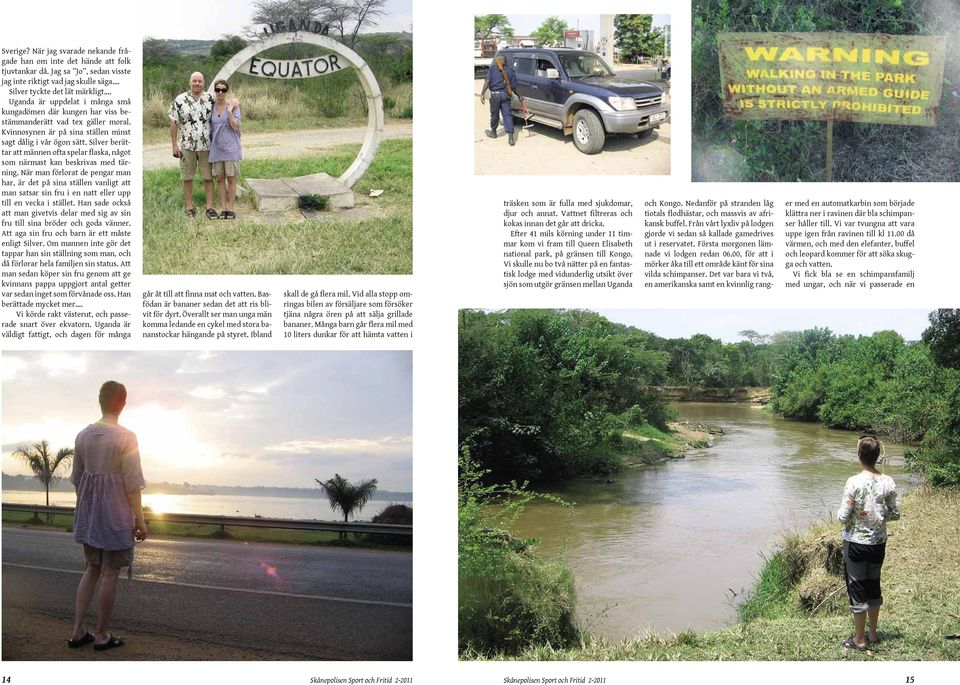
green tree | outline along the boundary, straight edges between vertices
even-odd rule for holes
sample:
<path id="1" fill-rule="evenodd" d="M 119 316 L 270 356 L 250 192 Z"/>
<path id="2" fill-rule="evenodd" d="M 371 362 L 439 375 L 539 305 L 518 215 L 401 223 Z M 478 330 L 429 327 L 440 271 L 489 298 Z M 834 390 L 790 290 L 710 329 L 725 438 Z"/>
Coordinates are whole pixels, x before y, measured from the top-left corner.
<path id="1" fill-rule="evenodd" d="M 339 509 L 344 514 L 344 522 L 347 522 L 351 513 L 362 510 L 377 489 L 377 479 L 362 480 L 357 483 L 353 483 L 336 473 L 333 478 L 323 481 L 315 479 L 327 496 L 331 506 L 335 510 Z"/>
<path id="2" fill-rule="evenodd" d="M 538 45 L 546 47 L 555 46 L 562 46 L 564 42 L 563 32 L 568 28 L 566 21 L 554 16 L 550 16 L 530 35 L 536 40 Z"/>
<path id="3" fill-rule="evenodd" d="M 385 13 L 386 0 L 257 0 L 253 5 L 251 19 L 252 25 L 244 28 L 250 37 L 259 37 L 263 25 L 305 20 L 330 25 L 332 36 L 353 48 L 361 29 L 377 24 L 377 18 Z"/>
<path id="4" fill-rule="evenodd" d="M 362 28 L 376 25 L 378 17 L 383 16 L 386 12 L 385 8 L 386 0 L 355 0 L 347 5 L 352 9 L 351 17 L 353 21 L 353 27 L 350 33 L 349 44 L 352 48 L 355 46 L 357 39 Z"/>
<path id="5" fill-rule="evenodd" d="M 646 348 L 640 337 L 594 313 L 584 311 L 510 310 L 491 313 L 463 311 L 460 318 L 459 411 L 460 442 L 469 444 L 475 456 L 496 480 L 562 478 L 585 473 L 605 474 L 616 468 L 615 450 L 608 449 L 627 427 L 651 423 L 665 429 L 666 409 L 659 397 L 647 388 L 665 375 L 666 354 Z"/>
<path id="6" fill-rule="evenodd" d="M 769 344 L 772 340 L 772 336 L 767 334 L 762 334 L 752 329 L 745 329 L 738 332 L 738 335 L 747 339 L 751 343 L 755 345 L 762 345 Z"/>
<path id="7" fill-rule="evenodd" d="M 231 58 L 247 46 L 248 42 L 240 36 L 231 34 L 223 34 L 221 38 L 215 41 L 211 47 L 210 54 L 211 57 L 224 60 Z"/>
<path id="8" fill-rule="evenodd" d="M 934 380 L 940 385 L 926 402 L 918 401 L 914 403 L 928 424 L 920 449 L 906 453 L 908 464 L 915 470 L 923 474 L 932 485 L 960 487 L 960 309 L 938 309 L 929 314 L 930 325 L 922 334 L 923 341 L 929 348 L 930 356 L 939 366 L 933 372 Z"/>
<path id="9" fill-rule="evenodd" d="M 42 440 L 31 445 L 20 445 L 14 449 L 13 456 L 24 461 L 31 470 L 33 474 L 44 486 L 46 494 L 46 506 L 50 506 L 49 491 L 51 483 L 58 477 L 56 473 L 60 466 L 69 463 L 75 452 L 72 448 L 61 448 L 55 456 L 51 454 L 48 440 Z"/>
<path id="10" fill-rule="evenodd" d="M 828 365 L 836 359 L 840 346 L 836 337 L 828 328 L 814 328 L 799 332 L 778 333 L 774 338 L 778 353 L 776 371 L 773 376 L 774 410 L 788 417 L 814 421 L 818 418 L 820 406 L 826 397 L 826 387 L 830 380 Z"/>
<path id="11" fill-rule="evenodd" d="M 615 37 L 615 43 L 620 52 L 621 61 L 626 62 L 640 56 L 655 56 L 664 54 L 664 38 L 662 29 L 652 27 L 653 15 L 637 14 L 619 14 L 614 17 Z"/>
<path id="12" fill-rule="evenodd" d="M 942 366 L 955 369 L 960 369 L 960 309 L 939 309 L 929 313 L 930 326 L 922 332 L 922 339 L 928 346 L 935 361 Z"/>
<path id="13" fill-rule="evenodd" d="M 514 31 L 507 16 L 502 14 L 475 15 L 475 40 L 479 40 L 489 38 L 493 36 L 501 36 L 510 37 L 514 35 Z"/>
<path id="14" fill-rule="evenodd" d="M 538 494 L 515 482 L 493 485 L 484 484 L 490 474 L 471 459 L 469 448 L 463 444 L 459 458 L 458 509 L 458 606 L 460 651 L 467 654 L 480 653 L 489 655 L 518 652 L 528 646 L 546 643 L 559 647 L 576 643 L 579 633 L 576 624 L 574 579 L 569 569 L 559 562 L 541 560 L 534 551 L 538 540 L 517 538 L 511 531 L 525 506 L 534 499 L 545 500 L 567 508 L 570 504 L 553 496 Z"/>
<path id="15" fill-rule="evenodd" d="M 174 52 L 170 47 L 168 41 L 163 40 L 150 37 L 143 38 L 142 48 L 144 61 L 157 61 L 170 58 L 174 56 Z"/>

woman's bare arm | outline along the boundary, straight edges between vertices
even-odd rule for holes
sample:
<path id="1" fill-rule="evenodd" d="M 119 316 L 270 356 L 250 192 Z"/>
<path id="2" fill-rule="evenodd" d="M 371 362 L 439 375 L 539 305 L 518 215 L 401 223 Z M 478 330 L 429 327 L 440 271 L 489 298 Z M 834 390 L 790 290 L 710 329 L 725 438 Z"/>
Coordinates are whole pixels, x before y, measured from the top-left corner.
<path id="1" fill-rule="evenodd" d="M 143 511 L 142 506 L 141 490 L 137 489 L 135 490 L 126 492 L 127 499 L 135 515 L 135 539 L 141 542 L 146 539 L 148 533 Z"/>

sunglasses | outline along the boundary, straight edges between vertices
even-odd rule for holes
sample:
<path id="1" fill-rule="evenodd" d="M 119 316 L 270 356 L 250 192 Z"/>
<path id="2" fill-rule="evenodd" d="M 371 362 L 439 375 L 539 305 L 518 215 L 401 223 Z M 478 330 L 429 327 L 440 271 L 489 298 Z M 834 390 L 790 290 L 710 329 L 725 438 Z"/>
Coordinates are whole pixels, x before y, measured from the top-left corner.
<path id="1" fill-rule="evenodd" d="M 214 89 L 216 93 L 226 93 L 228 89 L 226 88 L 216 88 Z"/>

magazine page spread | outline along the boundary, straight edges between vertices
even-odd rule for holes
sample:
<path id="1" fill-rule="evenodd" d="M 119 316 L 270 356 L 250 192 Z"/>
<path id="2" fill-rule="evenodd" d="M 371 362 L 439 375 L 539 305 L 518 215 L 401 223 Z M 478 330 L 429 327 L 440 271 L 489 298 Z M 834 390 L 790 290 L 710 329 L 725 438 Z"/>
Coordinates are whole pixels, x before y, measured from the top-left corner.
<path id="1" fill-rule="evenodd" d="M 959 244 L 952 199 L 960 181 L 960 6 L 953 0 L 721 0 L 437 6 L 418 0 L 232 0 L 154 5 L 46 0 L 7 8 L 0 46 L 0 327 L 2 458 L 2 683 L 34 683 L 77 676 L 329 684 L 472 683 L 625 684 L 651 680 L 802 683 L 849 678 L 920 684 L 956 681 L 960 650 L 960 316 L 952 261 Z"/>

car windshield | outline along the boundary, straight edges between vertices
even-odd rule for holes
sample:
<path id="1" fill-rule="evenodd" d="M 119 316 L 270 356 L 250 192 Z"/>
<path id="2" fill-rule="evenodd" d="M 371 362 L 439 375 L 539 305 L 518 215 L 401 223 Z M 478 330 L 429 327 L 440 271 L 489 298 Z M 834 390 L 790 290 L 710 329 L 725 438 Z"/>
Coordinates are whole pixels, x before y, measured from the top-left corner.
<path id="1" fill-rule="evenodd" d="M 582 53 L 560 54 L 559 57 L 570 79 L 579 79 L 596 76 L 603 77 L 612 76 L 613 73 L 603 60 L 598 56 L 593 53 Z"/>

